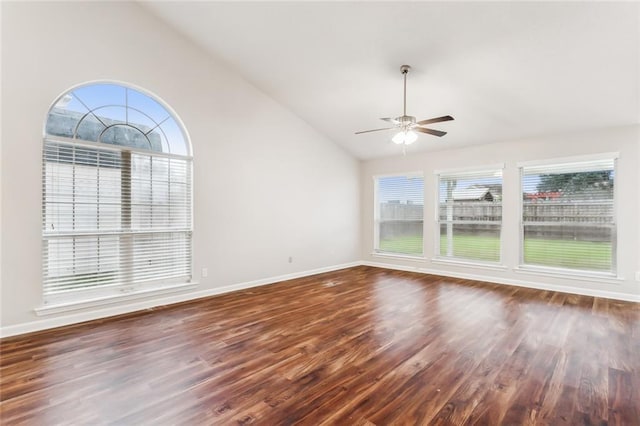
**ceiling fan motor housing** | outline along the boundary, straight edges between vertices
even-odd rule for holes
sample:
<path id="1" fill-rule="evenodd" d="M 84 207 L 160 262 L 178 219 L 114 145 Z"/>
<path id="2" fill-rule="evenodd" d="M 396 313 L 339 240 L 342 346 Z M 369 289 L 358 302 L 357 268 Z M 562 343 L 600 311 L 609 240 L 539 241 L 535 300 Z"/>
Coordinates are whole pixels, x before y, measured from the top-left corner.
<path id="1" fill-rule="evenodd" d="M 408 126 L 415 125 L 416 123 L 416 117 L 412 116 L 405 115 L 397 117 L 395 119 L 399 124 L 401 126 Z"/>

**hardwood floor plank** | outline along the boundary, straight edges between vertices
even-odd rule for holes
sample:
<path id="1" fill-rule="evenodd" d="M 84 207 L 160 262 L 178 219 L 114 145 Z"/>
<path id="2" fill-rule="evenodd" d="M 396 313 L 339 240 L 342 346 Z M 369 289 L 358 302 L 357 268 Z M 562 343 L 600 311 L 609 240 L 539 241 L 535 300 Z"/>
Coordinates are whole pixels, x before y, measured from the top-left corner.
<path id="1" fill-rule="evenodd" d="M 505 332 L 507 328 L 494 328 L 494 333 L 489 340 L 492 344 L 490 350 L 486 355 L 482 354 L 479 365 L 471 372 L 471 376 L 462 384 L 432 421 L 436 424 L 465 424 L 478 405 L 484 398 L 487 392 L 495 387 L 494 383 L 502 369 L 522 342 L 528 330 L 528 321 L 525 317 L 521 317 L 508 328 L 509 334 Z"/>
<path id="2" fill-rule="evenodd" d="M 640 372 L 633 373 L 619 370 L 614 368 L 609 368 L 608 374 L 609 378 L 608 399 L 609 420 L 611 425 L 623 425 L 636 423 L 640 422 L 640 408 L 637 402 L 640 398 Z"/>
<path id="3" fill-rule="evenodd" d="M 0 423 L 13 425 L 68 424 L 114 425 L 277 424 L 321 425 L 342 424 L 366 426 L 391 424 L 470 425 L 564 425 L 583 424 L 640 425 L 640 304 L 473 281 L 360 266 L 136 313 L 0 340 Z"/>

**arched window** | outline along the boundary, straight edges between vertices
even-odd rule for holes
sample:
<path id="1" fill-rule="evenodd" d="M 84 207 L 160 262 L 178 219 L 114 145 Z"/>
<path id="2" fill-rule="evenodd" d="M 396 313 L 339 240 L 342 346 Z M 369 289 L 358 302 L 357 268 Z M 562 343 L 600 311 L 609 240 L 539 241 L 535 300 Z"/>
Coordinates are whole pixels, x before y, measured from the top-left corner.
<path id="1" fill-rule="evenodd" d="M 62 95 L 50 110 L 46 121 L 43 151 L 43 285 L 44 303 L 51 305 L 70 303 L 177 285 L 191 281 L 192 201 L 191 197 L 192 157 L 187 135 L 177 118 L 161 102 L 136 89 L 113 83 L 98 83 L 80 86 Z"/>

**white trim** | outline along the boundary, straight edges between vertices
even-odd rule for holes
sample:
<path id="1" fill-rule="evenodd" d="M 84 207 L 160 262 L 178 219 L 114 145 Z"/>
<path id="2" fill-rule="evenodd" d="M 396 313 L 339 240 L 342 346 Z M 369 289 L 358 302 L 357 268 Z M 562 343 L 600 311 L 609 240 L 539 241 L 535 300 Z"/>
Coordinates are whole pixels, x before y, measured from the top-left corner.
<path id="1" fill-rule="evenodd" d="M 517 215 L 518 213 L 518 264 L 524 264 L 524 222 L 523 218 L 524 210 L 524 203 L 522 199 L 522 195 L 525 191 L 524 190 L 524 166 L 517 166 L 518 176 L 518 199 L 519 197 Z"/>
<path id="2" fill-rule="evenodd" d="M 371 261 L 362 261 L 360 265 L 366 266 L 395 270 L 411 272 L 418 272 L 427 274 L 426 268 L 421 268 L 418 266 L 403 265 L 383 263 Z M 441 273 L 436 275 L 442 275 Z"/>
<path id="3" fill-rule="evenodd" d="M 44 138 L 44 142 L 79 146 L 84 148 L 95 149 L 114 152 L 130 151 L 137 154 L 146 155 L 156 157 L 186 160 L 192 161 L 193 157 L 187 155 L 170 153 L 148 150 L 122 145 L 113 145 L 108 143 L 88 141 L 60 136 L 48 135 Z"/>
<path id="4" fill-rule="evenodd" d="M 591 154 L 554 158 L 550 158 L 539 160 L 524 161 L 516 163 L 516 167 L 520 168 L 525 167 L 549 165 L 562 165 L 568 163 L 570 163 L 603 160 L 615 160 L 619 158 L 619 152 L 609 152 L 607 153 Z"/>
<path id="5" fill-rule="evenodd" d="M 640 295 L 592 289 L 587 289 L 578 287 L 550 284 L 528 281 L 466 273 L 461 273 L 423 268 L 374 262 L 369 261 L 365 261 L 361 264 L 368 266 L 420 273 L 439 276 L 495 283 L 535 289 L 552 291 L 596 297 L 634 302 L 640 303 Z"/>
<path id="6" fill-rule="evenodd" d="M 193 300 L 230 292 L 279 282 L 352 267 L 362 265 L 357 261 L 325 267 L 240 283 L 193 292 L 184 292 L 166 297 L 149 299 L 130 304 L 106 307 L 102 309 L 75 313 L 68 315 L 32 321 L 25 323 L 0 327 L 0 337 L 6 337 L 38 331 L 94 320 L 124 314 L 171 304 Z"/>
<path id="7" fill-rule="evenodd" d="M 375 180 L 379 178 L 396 177 L 403 177 L 410 178 L 423 177 L 424 179 L 424 171 L 420 170 L 421 171 L 404 172 L 381 174 L 372 175 L 372 178 Z"/>
<path id="8" fill-rule="evenodd" d="M 613 203 L 613 221 L 612 225 L 613 229 L 612 234 L 612 273 L 619 277 L 620 272 L 619 237 L 618 231 L 619 227 L 619 216 L 620 190 L 618 182 L 618 167 L 619 159 L 617 156 L 614 160 L 613 172 L 614 174 Z"/>
<path id="9" fill-rule="evenodd" d="M 375 251 L 371 253 L 371 256 L 385 258 L 399 259 L 403 260 L 420 261 L 427 261 L 427 258 L 423 256 L 416 256 L 405 254 L 386 252 L 375 252 Z"/>
<path id="10" fill-rule="evenodd" d="M 36 315 L 43 316 L 86 309 L 89 308 L 114 304 L 143 298 L 196 289 L 198 285 L 197 281 L 169 286 L 140 290 L 129 293 L 118 295 L 109 295 L 100 297 L 96 297 L 92 299 L 83 299 L 76 301 L 72 301 L 65 303 L 51 304 L 43 305 L 34 309 Z"/>
<path id="11" fill-rule="evenodd" d="M 527 274 L 552 277 L 594 282 L 605 282 L 611 284 L 619 284 L 624 281 L 624 278 L 617 276 L 613 273 L 602 273 L 577 270 L 573 270 L 558 268 L 537 267 L 530 265 L 520 265 L 513 268 L 514 273 Z"/>
<path id="12" fill-rule="evenodd" d="M 437 169 L 433 171 L 433 175 L 441 175 L 445 176 L 454 175 L 471 175 L 476 174 L 482 172 L 488 172 L 505 169 L 505 163 L 495 163 L 497 164 L 492 164 L 480 166 L 464 167 L 445 169 Z"/>
<path id="13" fill-rule="evenodd" d="M 491 270 L 506 270 L 509 268 L 505 265 L 500 263 L 478 262 L 468 261 L 464 259 L 458 258 L 435 257 L 431 259 L 431 263 L 439 264 L 455 266 L 470 267 Z"/>
<path id="14" fill-rule="evenodd" d="M 378 202 L 379 196 L 378 194 L 379 190 L 379 179 L 374 176 L 373 179 L 373 206 L 372 204 L 373 212 L 373 245 L 374 251 L 379 247 L 380 237 L 380 214 L 378 206 Z M 424 206 L 423 208 L 423 217 L 424 215 Z M 424 235 L 424 228 L 423 233 Z"/>

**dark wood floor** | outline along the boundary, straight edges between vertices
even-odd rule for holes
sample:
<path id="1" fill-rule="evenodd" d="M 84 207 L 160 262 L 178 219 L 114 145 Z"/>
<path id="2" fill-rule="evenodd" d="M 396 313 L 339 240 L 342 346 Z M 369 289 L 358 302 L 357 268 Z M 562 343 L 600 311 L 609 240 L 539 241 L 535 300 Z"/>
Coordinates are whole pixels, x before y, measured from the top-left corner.
<path id="1" fill-rule="evenodd" d="M 365 267 L 358 267 L 139 313 L 1 340 L 1 424 L 128 424 L 310 424 L 380 425 L 397 424 L 475 424 L 498 425 L 542 424 L 557 425 L 602 424 L 640 425 L 640 304 Z"/>

